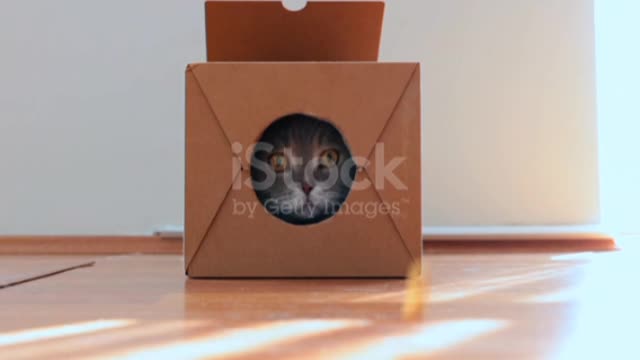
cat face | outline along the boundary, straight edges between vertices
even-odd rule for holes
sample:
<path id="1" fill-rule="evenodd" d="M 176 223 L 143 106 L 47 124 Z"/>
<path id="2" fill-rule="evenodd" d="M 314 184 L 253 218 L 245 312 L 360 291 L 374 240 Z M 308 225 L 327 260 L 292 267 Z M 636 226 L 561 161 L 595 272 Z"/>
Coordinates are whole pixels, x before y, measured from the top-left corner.
<path id="1" fill-rule="evenodd" d="M 254 188 L 259 199 L 268 211 L 281 219 L 290 223 L 300 225 L 316 223 L 330 217 L 337 212 L 348 195 L 355 173 L 355 167 L 348 148 L 338 130 L 329 123 L 306 115 L 294 114 L 283 118 L 277 121 L 266 130 L 255 150 L 252 165 L 251 174 Z"/>

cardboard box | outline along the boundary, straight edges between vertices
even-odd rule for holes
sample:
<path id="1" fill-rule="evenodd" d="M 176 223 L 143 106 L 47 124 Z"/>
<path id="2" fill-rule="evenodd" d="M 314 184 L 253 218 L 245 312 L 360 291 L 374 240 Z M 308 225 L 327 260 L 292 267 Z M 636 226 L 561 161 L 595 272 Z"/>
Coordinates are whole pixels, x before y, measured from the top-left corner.
<path id="1" fill-rule="evenodd" d="M 284 9 L 280 2 L 243 2 L 214 1 L 206 3 L 209 62 L 189 65 L 186 72 L 186 161 L 185 266 L 187 275 L 196 277 L 404 277 L 412 264 L 421 261 L 421 161 L 420 68 L 418 63 L 377 63 L 377 59 L 384 3 L 378 2 L 310 2 L 304 10 L 295 13 Z M 340 207 L 321 220 L 301 224 L 289 220 L 280 212 L 268 211 L 267 201 L 254 189 L 258 149 L 255 145 L 283 118 L 289 118 L 288 126 L 299 126 L 301 121 L 335 127 L 345 144 L 339 151 L 325 150 L 307 163 L 314 172 L 337 168 L 337 157 L 346 164 L 347 152 L 353 160 L 351 188 Z M 280 181 L 302 163 L 290 154 L 274 153 L 267 156 Z"/>

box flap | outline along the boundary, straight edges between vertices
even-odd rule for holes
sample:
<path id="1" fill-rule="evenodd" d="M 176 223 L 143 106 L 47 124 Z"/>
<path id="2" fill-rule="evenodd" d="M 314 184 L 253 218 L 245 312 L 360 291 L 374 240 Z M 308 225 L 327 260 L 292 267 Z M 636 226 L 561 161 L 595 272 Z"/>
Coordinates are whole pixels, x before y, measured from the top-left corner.
<path id="1" fill-rule="evenodd" d="M 206 22 L 208 61 L 377 61 L 378 57 L 384 10 L 384 1 L 371 1 L 308 2 L 305 8 L 299 11 L 291 11 L 285 8 L 281 1 L 207 1 L 206 6 Z"/>

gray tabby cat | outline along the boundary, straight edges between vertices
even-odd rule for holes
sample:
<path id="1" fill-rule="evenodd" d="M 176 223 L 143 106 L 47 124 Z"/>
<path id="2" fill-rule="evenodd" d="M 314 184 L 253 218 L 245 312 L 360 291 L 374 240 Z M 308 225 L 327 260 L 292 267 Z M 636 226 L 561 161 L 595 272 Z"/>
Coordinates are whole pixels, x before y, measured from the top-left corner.
<path id="1" fill-rule="evenodd" d="M 356 169 L 349 150 L 340 132 L 328 122 L 303 114 L 293 114 L 281 118 L 268 127 L 256 147 L 252 161 L 251 175 L 254 188 L 259 200 L 271 214 L 287 222 L 297 225 L 306 225 L 320 222 L 334 215 L 348 196 L 355 174 Z"/>

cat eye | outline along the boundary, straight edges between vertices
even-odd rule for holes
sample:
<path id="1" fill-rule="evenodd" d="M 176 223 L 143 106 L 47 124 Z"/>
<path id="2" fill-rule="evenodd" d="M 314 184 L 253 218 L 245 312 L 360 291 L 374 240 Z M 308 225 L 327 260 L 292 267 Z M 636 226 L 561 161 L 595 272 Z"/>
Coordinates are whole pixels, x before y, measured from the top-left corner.
<path id="1" fill-rule="evenodd" d="M 320 156 L 320 164 L 327 167 L 331 167 L 337 165 L 337 164 L 339 160 L 339 154 L 337 150 L 333 149 L 329 149 L 322 152 Z"/>
<path id="2" fill-rule="evenodd" d="M 288 161 L 286 157 L 283 153 L 273 153 L 269 158 L 269 162 L 271 166 L 274 170 L 276 172 L 281 172 L 285 171 L 288 165 Z"/>

